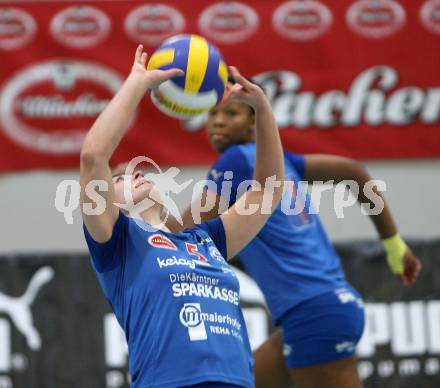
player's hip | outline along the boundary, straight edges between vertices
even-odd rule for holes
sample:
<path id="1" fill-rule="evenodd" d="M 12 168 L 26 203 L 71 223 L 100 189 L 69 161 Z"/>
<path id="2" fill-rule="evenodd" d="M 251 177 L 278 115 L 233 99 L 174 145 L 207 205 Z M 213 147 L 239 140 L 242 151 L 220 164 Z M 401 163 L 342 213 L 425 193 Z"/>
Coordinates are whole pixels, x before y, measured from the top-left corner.
<path id="1" fill-rule="evenodd" d="M 347 284 L 343 287 L 339 287 L 333 290 L 303 301 L 283 315 L 280 321 L 283 332 L 284 349 L 287 365 L 291 368 L 310 366 L 333 361 L 352 356 L 355 352 L 355 348 L 362 334 L 364 326 L 364 308 L 362 299 L 359 294 L 354 288 Z"/>

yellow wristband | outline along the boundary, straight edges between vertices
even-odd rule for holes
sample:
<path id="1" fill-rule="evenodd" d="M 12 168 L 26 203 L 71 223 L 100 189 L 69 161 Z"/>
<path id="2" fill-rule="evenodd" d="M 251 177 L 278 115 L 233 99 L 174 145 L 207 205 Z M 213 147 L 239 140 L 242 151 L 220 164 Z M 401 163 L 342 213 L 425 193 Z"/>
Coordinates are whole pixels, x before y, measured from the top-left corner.
<path id="1" fill-rule="evenodd" d="M 388 264 L 391 270 L 395 274 L 402 274 L 404 269 L 403 264 L 403 260 L 405 252 L 407 247 L 405 243 L 402 239 L 398 233 L 392 237 L 388 238 L 382 240 L 383 245 L 386 252 Z"/>

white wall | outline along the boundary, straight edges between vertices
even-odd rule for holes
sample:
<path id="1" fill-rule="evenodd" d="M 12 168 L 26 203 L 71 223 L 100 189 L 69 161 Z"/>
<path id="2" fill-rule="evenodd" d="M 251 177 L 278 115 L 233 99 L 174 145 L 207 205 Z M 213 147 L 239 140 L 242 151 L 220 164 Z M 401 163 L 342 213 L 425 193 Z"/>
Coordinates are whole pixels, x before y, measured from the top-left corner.
<path id="1" fill-rule="evenodd" d="M 5 175 L 0 175 L 0 197 L 1 205 L 0 228 L 0 253 L 15 252 L 70 252 L 87 250 L 83 239 L 79 208 L 74 213 L 74 221 L 72 225 L 67 225 L 62 214 L 55 209 L 54 201 L 57 186 L 63 179 L 78 179 L 77 171 L 55 173 L 41 172 Z M 402 235 L 411 238 L 425 238 L 440 237 L 440 207 L 438 203 L 440 196 L 440 160 L 418 160 L 416 161 L 382 162 L 369 162 L 365 164 L 373 177 L 384 180 L 387 185 L 386 198 L 390 205 Z M 325 192 L 323 196 L 320 211 L 321 217 L 331 238 L 335 241 L 370 238 L 375 236 L 375 231 L 367 217 L 360 213 L 359 207 L 355 206 L 346 210 L 344 219 L 337 219 L 334 212 L 332 192 Z M 190 178 L 204 179 L 207 168 L 187 168 L 182 171 L 177 180 L 183 182 Z M 181 208 L 190 201 L 191 189 L 186 189 L 178 201 Z"/>

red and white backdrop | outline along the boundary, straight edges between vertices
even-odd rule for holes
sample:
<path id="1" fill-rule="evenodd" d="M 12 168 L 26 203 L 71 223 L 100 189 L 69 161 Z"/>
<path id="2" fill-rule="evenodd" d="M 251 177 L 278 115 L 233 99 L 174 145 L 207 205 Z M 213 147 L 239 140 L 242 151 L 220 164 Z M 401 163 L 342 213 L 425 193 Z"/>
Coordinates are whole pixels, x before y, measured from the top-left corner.
<path id="1" fill-rule="evenodd" d="M 165 37 L 180 33 L 196 33 L 206 37 L 220 48 L 227 62 L 238 66 L 244 74 L 256 77 L 264 86 L 273 106 L 286 148 L 299 152 L 316 152 L 335 153 L 361 159 L 422 158 L 440 157 L 440 0 L 377 0 L 325 1 L 317 0 L 216 2 L 200 0 L 191 2 L 177 1 L 152 2 L 138 1 L 18 1 L 0 2 L 0 171 L 48 168 L 77 168 L 80 145 L 86 131 L 120 85 L 130 68 L 136 44 L 141 41 L 151 53 Z M 190 165 L 209 164 L 215 159 L 203 132 L 203 119 L 179 122 L 160 113 L 146 97 L 139 108 L 131 129 L 115 155 L 115 163 L 140 155 L 148 156 L 160 164 Z"/>

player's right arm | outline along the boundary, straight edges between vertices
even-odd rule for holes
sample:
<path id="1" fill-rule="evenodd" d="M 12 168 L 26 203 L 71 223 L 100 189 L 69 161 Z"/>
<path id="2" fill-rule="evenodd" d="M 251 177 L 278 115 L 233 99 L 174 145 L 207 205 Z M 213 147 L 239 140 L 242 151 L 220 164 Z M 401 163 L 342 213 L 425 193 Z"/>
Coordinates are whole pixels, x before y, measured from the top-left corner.
<path id="1" fill-rule="evenodd" d="M 178 69 L 172 69 L 165 71 L 158 70 L 146 71 L 147 54 L 143 52 L 143 46 L 139 45 L 136 52 L 132 70 L 120 89 L 96 120 L 86 136 L 81 149 L 80 162 L 81 206 L 83 219 L 88 231 L 94 240 L 101 243 L 108 241 L 112 235 L 113 227 L 119 215 L 119 209 L 114 203 L 114 192 L 109 160 L 126 132 L 137 106 L 148 89 L 156 87 L 162 82 L 175 76 L 182 75 L 182 71 Z M 94 199 L 88 196 L 86 188 L 93 188 L 95 180 L 101 181 L 104 188 L 98 192 L 105 200 L 106 204 L 105 209 L 100 215 L 89 215 L 84 212 L 84 203 L 95 203 Z"/>

